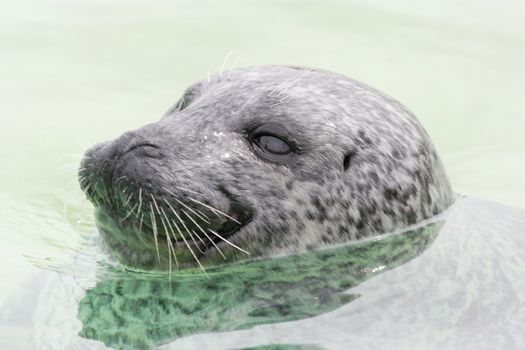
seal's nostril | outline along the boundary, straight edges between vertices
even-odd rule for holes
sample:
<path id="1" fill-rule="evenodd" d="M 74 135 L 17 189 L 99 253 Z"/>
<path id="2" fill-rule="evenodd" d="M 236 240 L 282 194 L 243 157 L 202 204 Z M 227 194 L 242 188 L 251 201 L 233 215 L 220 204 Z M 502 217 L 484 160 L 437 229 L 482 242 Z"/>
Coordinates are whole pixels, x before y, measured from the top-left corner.
<path id="1" fill-rule="evenodd" d="M 159 159 L 163 158 L 164 154 L 160 146 L 149 142 L 142 142 L 138 143 L 134 143 L 129 145 L 122 154 L 120 158 L 123 159 L 124 164 L 130 162 L 128 155 L 132 156 L 135 160 L 140 159 L 148 158 Z"/>
<path id="2" fill-rule="evenodd" d="M 123 155 L 125 155 L 136 150 L 137 149 L 150 147 L 148 148 L 159 149 L 160 149 L 160 147 L 150 142 L 138 142 L 140 143 L 135 143 L 128 145 L 128 146 L 123 153 Z"/>

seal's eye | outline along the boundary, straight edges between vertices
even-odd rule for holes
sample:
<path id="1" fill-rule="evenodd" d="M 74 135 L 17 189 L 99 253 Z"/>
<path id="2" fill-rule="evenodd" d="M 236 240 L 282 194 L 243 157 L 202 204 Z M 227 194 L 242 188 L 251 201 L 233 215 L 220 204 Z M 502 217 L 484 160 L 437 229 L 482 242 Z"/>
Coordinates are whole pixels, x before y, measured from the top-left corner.
<path id="1" fill-rule="evenodd" d="M 255 137 L 253 141 L 254 141 L 255 145 L 259 147 L 263 151 L 271 153 L 278 155 L 285 155 L 291 153 L 292 151 L 291 147 L 283 140 L 277 137 L 270 135 L 266 135 L 262 134 L 264 135 L 259 135 Z"/>
<path id="2" fill-rule="evenodd" d="M 299 153 L 300 148 L 290 132 L 282 125 L 275 123 L 268 123 L 266 124 L 260 125 L 249 133 L 248 138 L 254 152 L 261 158 L 265 160 L 280 164 L 285 164 L 291 167 L 295 162 L 296 155 Z"/>

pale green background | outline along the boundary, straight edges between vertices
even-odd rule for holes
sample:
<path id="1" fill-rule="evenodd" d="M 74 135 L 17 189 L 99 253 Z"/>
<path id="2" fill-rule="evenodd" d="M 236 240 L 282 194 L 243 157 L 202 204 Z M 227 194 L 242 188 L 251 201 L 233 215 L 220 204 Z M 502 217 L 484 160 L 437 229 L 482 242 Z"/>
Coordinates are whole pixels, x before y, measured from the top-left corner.
<path id="1" fill-rule="evenodd" d="M 64 220 L 46 217 L 45 197 L 53 194 L 66 204 L 71 200 L 79 201 L 74 169 L 82 152 L 82 147 L 117 136 L 122 132 L 158 119 L 189 83 L 218 71 L 228 53 L 234 51 L 226 65 L 228 69 L 238 57 L 237 66 L 272 64 L 293 64 L 319 67 L 345 74 L 383 90 L 409 107 L 420 119 L 438 148 L 456 192 L 525 208 L 525 111 L 525 3 L 521 1 L 413 1 L 251 1 L 247 0 L 125 1 L 85 1 L 17 0 L 3 3 L 0 15 L 0 161 L 0 210 L 1 266 L 0 301 L 14 289 L 31 268 L 26 259 L 37 252 L 45 258 L 48 247 L 45 242 L 66 240 L 76 232 L 62 228 Z"/>

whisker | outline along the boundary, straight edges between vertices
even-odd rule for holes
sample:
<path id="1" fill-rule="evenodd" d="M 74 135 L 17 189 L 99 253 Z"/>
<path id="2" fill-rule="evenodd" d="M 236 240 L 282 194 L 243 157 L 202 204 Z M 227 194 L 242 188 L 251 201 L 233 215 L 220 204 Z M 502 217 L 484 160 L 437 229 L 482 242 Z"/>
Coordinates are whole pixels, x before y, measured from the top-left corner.
<path id="1" fill-rule="evenodd" d="M 191 239 L 194 243 L 194 244 L 202 255 L 205 251 L 201 249 L 201 248 L 195 239 L 192 233 L 192 232 L 195 233 L 193 230 L 189 230 L 187 231 Z M 197 236 L 202 243 L 205 244 L 199 236 Z"/>
<path id="2" fill-rule="evenodd" d="M 224 259 L 225 260 L 227 259 L 220 249 L 216 244 L 206 232 L 188 213 L 183 210 L 183 212 L 198 228 L 206 237 L 218 251 Z"/>
<path id="3" fill-rule="evenodd" d="M 85 167 L 80 166 L 77 161 L 73 163 L 67 164 L 63 164 L 59 166 L 58 167 L 59 170 L 77 170 L 84 169 L 85 171 Z"/>
<path id="4" fill-rule="evenodd" d="M 162 217 L 160 217 L 161 222 L 166 234 L 166 237 L 168 237 L 168 261 L 169 275 L 169 279 L 171 279 L 172 268 L 171 263 L 171 257 L 170 244 L 169 233 L 167 229 L 167 227 Z"/>
<path id="5" fill-rule="evenodd" d="M 235 60 L 231 66 L 227 76 L 228 80 L 230 77 L 231 72 L 234 70 L 236 65 L 238 61 L 242 55 L 243 54 L 239 54 L 239 56 L 238 54 Z"/>
<path id="6" fill-rule="evenodd" d="M 153 212 L 153 207 L 151 203 L 149 203 L 150 205 L 150 213 L 152 224 L 152 225 L 154 236 L 155 245 L 158 258 L 159 264 L 161 263 L 160 260 L 160 256 L 158 242 L 158 230 L 157 228 L 155 216 Z M 141 219 L 141 223 L 142 225 L 142 221 Z"/>
<path id="7" fill-rule="evenodd" d="M 80 169 L 75 167 L 67 168 L 63 168 L 63 167 L 58 169 L 60 175 L 65 175 L 72 176 L 79 173 L 79 172 L 84 171 Z"/>
<path id="8" fill-rule="evenodd" d="M 82 158 L 83 156 L 83 154 L 77 153 L 63 153 L 59 155 L 62 159 L 63 156 L 64 158 L 67 157 L 71 157 Z"/>
<path id="9" fill-rule="evenodd" d="M 139 214 L 141 209 L 142 203 L 142 190 L 139 186 L 139 190 L 138 199 L 139 205 L 137 210 L 137 214 Z"/>
<path id="10" fill-rule="evenodd" d="M 125 176 L 122 176 L 116 179 L 116 186 L 120 186 L 120 183 L 128 177 L 124 175 Z M 127 188 L 128 187 L 124 188 L 127 189 Z"/>
<path id="11" fill-rule="evenodd" d="M 224 68 L 231 55 L 233 54 L 233 50 L 229 52 L 225 58 L 220 69 L 219 73 L 219 77 L 222 77 L 222 74 L 224 70 Z"/>
<path id="12" fill-rule="evenodd" d="M 196 261 L 202 270 L 205 275 L 209 278 L 209 277 L 204 268 L 195 254 L 191 248 L 185 237 L 182 233 L 182 232 L 174 220 L 172 220 L 172 222 L 175 226 L 175 227 L 183 239 L 184 242 L 187 247 L 190 251 Z M 174 214 L 176 214 L 175 211 Z"/>
<path id="13" fill-rule="evenodd" d="M 194 209 L 207 219 L 210 220 L 208 216 L 200 210 L 198 209 Z"/>
<path id="14" fill-rule="evenodd" d="M 284 86 L 289 82 L 295 79 L 296 77 L 297 76 L 293 76 L 289 78 L 284 80 L 284 81 L 276 85 L 268 94 L 268 96 L 273 97 L 273 94 L 280 88 Z"/>
<path id="15" fill-rule="evenodd" d="M 171 254 L 170 248 L 171 244 L 170 240 L 169 239 L 168 241 L 168 245 L 167 249 L 168 253 L 168 279 L 171 280 L 172 274 Z"/>
<path id="16" fill-rule="evenodd" d="M 192 198 L 190 198 L 188 199 L 196 203 L 200 204 L 205 207 L 209 209 L 214 212 L 218 213 L 224 216 L 241 225 L 241 223 L 237 220 L 225 213 L 215 208 L 201 202 Z"/>
<path id="17" fill-rule="evenodd" d="M 203 216 L 198 213 L 190 207 L 186 205 L 180 201 L 176 199 L 177 203 L 178 202 L 194 214 L 202 220 L 207 223 L 210 224 L 211 222 L 209 219 L 209 218 Z"/>
<path id="18" fill-rule="evenodd" d="M 195 232 L 196 231 L 192 229 L 191 231 L 198 239 L 204 246 L 205 244 L 205 243 L 203 239 Z M 204 253 L 203 251 L 202 253 Z"/>
<path id="19" fill-rule="evenodd" d="M 85 194 L 89 193 L 89 191 L 92 185 L 92 183 L 90 183 L 84 187 L 84 193 L 87 193 Z"/>
<path id="20" fill-rule="evenodd" d="M 114 196 L 120 205 L 122 205 L 122 207 L 125 207 L 125 198 L 127 194 L 127 186 L 124 186 L 123 190 L 119 184 L 117 184 L 117 189 L 114 194 Z"/>
<path id="21" fill-rule="evenodd" d="M 207 217 L 206 218 L 200 215 L 191 208 L 184 203 L 178 199 L 175 197 L 177 197 L 174 193 L 167 189 L 163 187 L 164 190 L 173 196 L 176 201 L 183 206 L 193 213 L 197 216 L 204 221 L 209 224 L 211 223 Z"/>
<path id="22" fill-rule="evenodd" d="M 174 248 L 171 242 L 171 237 L 170 239 L 169 233 L 166 228 L 166 226 L 164 226 L 166 234 L 168 240 L 168 244 L 171 248 L 172 249 L 174 258 L 177 268 L 179 268 L 178 260 L 177 259 Z M 163 208 L 161 208 L 162 213 L 165 218 L 166 218 L 166 222 L 172 234 L 174 239 L 176 239 L 176 237 L 172 227 Z M 163 224 L 164 225 L 164 221 L 161 217 L 161 220 Z"/>
<path id="23" fill-rule="evenodd" d="M 287 101 L 285 100 L 281 100 L 280 102 L 270 105 L 270 107 L 275 107 L 279 105 L 283 104 Z"/>
<path id="24" fill-rule="evenodd" d="M 202 244 L 205 245 L 205 243 L 200 236 L 196 234 L 193 230 L 189 230 L 186 226 L 182 220 L 181 221 L 181 222 L 185 229 L 188 233 L 198 250 L 203 254 L 206 251 L 203 251 L 197 243 L 197 242 L 194 237 L 193 234 L 195 234 Z M 186 213 L 184 210 L 182 211 L 185 213 Z M 165 201 L 167 202 L 166 199 Z M 194 222 L 193 219 L 192 221 Z"/>
<path id="25" fill-rule="evenodd" d="M 157 204 L 154 196 L 150 194 L 150 196 L 152 199 L 154 205 L 160 217 L 161 213 Z M 151 203 L 150 204 L 151 206 Z"/>
<path id="26" fill-rule="evenodd" d="M 140 218 L 139 225 L 139 231 L 142 231 L 143 220 L 144 218 L 144 214 L 142 213 Z"/>
<path id="27" fill-rule="evenodd" d="M 202 193 L 187 189 L 187 188 L 178 187 L 176 186 L 171 186 L 173 187 L 186 192 L 195 194 L 199 195 L 203 195 Z M 163 187 L 166 191 L 167 189 Z"/>
<path id="28" fill-rule="evenodd" d="M 210 229 L 207 230 L 209 231 L 216 236 L 228 244 L 237 249 L 247 254 L 248 255 L 250 255 L 251 254 L 247 251 L 243 249 L 232 243 L 226 239 L 224 238 L 216 232 Z"/>
<path id="29" fill-rule="evenodd" d="M 279 97 L 292 87 L 295 84 L 306 75 L 307 72 L 305 70 L 304 72 L 293 79 L 283 90 L 279 92 L 276 96 Z"/>
<path id="30" fill-rule="evenodd" d="M 126 207 L 129 203 L 130 199 L 131 200 L 133 193 L 131 193 L 126 197 L 128 198 L 124 201 L 123 206 L 124 207 Z M 126 196 L 127 193 L 127 186 L 125 190 L 126 191 L 123 191 Z"/>
<path id="31" fill-rule="evenodd" d="M 174 220 L 172 220 L 172 222 L 183 240 L 185 244 L 188 248 L 198 264 L 206 276 L 208 277 L 207 273 L 194 252 L 191 248 L 182 232 Z M 164 200 L 167 204 L 173 213 L 177 218 L 187 232 L 189 232 L 183 221 L 171 205 L 165 198 Z"/>
<path id="32" fill-rule="evenodd" d="M 83 151 L 85 152 L 89 147 L 90 146 L 87 146 L 83 143 L 81 141 L 77 141 L 77 144 L 82 150 Z"/>
<path id="33" fill-rule="evenodd" d="M 135 204 L 132 208 L 127 214 L 125 217 L 118 221 L 121 223 L 125 221 L 129 216 L 134 213 L 136 206 L 137 208 L 137 203 L 135 203 Z"/>

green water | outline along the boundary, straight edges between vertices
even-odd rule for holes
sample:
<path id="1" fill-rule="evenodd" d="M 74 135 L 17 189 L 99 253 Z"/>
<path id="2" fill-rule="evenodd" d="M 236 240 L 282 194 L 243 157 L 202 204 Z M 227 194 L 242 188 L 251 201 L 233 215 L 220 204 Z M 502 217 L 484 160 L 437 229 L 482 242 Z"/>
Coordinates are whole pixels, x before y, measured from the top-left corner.
<path id="1" fill-rule="evenodd" d="M 186 271 L 170 280 L 163 276 L 133 275 L 126 271 L 114 273 L 98 282 L 95 288 L 88 290 L 78 306 L 78 317 L 83 326 L 79 334 L 83 337 L 101 341 L 108 346 L 116 349 L 141 348 L 154 348 L 155 344 L 172 342 L 178 338 L 192 334 L 252 328 L 257 325 L 286 322 L 317 316 L 335 310 L 360 296 L 341 293 L 382 272 L 391 269 L 415 258 L 431 245 L 439 230 L 440 223 L 379 240 L 366 242 L 299 255 L 252 262 L 239 263 L 208 269 L 208 279 L 199 269 Z"/>
<path id="2" fill-rule="evenodd" d="M 318 67 L 342 73 L 367 83 L 395 97 L 415 112 L 431 136 L 442 158 L 454 188 L 458 192 L 525 208 L 525 116 L 522 105 L 525 88 L 525 4 L 521 1 L 415 1 L 310 1 L 190 0 L 180 1 L 18 0 L 4 2 L 0 14 L 0 127 L 3 132 L 0 141 L 0 253 L 2 257 L 0 291 L 0 302 L 5 301 L 33 271 L 33 262 L 68 260 L 93 229 L 88 205 L 83 199 L 76 184 L 75 168 L 85 147 L 160 118 L 188 84 L 219 70 L 232 50 L 224 67 L 270 64 L 295 64 Z"/>

